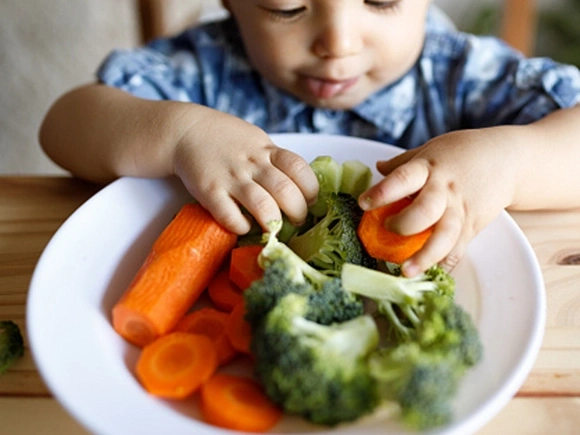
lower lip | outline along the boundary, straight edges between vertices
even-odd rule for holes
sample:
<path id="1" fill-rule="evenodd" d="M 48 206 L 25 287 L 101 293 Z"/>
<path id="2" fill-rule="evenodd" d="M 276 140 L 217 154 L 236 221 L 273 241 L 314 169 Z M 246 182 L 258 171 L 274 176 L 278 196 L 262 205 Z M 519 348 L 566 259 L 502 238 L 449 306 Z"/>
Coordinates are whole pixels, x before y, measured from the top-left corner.
<path id="1" fill-rule="evenodd" d="M 317 98 L 322 99 L 328 99 L 336 97 L 343 94 L 358 82 L 358 77 L 353 78 L 341 81 L 335 81 L 323 80 L 310 77 L 306 77 L 306 82 L 307 88 L 310 93 Z"/>

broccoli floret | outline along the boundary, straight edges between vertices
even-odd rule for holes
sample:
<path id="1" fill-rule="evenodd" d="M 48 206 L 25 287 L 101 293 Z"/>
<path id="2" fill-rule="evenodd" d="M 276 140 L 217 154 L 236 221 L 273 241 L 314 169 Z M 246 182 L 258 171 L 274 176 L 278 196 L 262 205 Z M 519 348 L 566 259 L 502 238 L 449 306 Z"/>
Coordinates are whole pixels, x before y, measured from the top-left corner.
<path id="1" fill-rule="evenodd" d="M 379 401 L 378 391 L 368 369 L 367 357 L 377 346 L 379 337 L 376 325 L 371 316 L 362 315 L 345 322 L 328 325 L 322 325 L 306 318 L 310 308 L 307 296 L 291 293 L 283 297 L 267 315 L 263 323 L 252 331 L 251 351 L 255 358 L 255 371 L 268 396 L 288 413 L 299 415 L 314 423 L 332 425 L 347 421 L 353 421 L 375 409 Z"/>
<path id="2" fill-rule="evenodd" d="M 5 321 L 0 321 L 0 374 L 6 372 L 11 365 L 24 354 L 24 342 L 18 325 L 11 321 L 7 320 Z"/>
<path id="3" fill-rule="evenodd" d="M 369 368 L 379 387 L 382 397 L 388 400 L 395 400 L 401 407 L 403 422 L 414 428 L 425 429 L 447 423 L 451 417 L 451 403 L 460 380 L 468 368 L 479 362 L 482 356 L 482 347 L 478 332 L 470 316 L 454 299 L 455 283 L 452 277 L 437 265 L 418 277 L 408 278 L 365 269 L 355 265 L 345 264 L 342 273 L 343 285 L 346 290 L 371 298 L 377 304 L 377 311 L 387 319 L 390 327 L 396 332 L 394 342 L 373 354 L 369 361 Z"/>
<path id="4" fill-rule="evenodd" d="M 435 350 L 425 350 L 416 342 L 401 343 L 393 348 L 384 348 L 373 353 L 369 359 L 369 370 L 376 383 L 380 395 L 384 400 L 395 401 L 400 406 L 402 422 L 412 428 L 421 430 L 430 429 L 448 423 L 452 417 L 452 401 L 455 395 L 463 373 L 462 364 L 456 357 L 455 353 L 447 353 Z"/>
<path id="5" fill-rule="evenodd" d="M 348 263 L 343 265 L 341 276 L 343 288 L 347 291 L 373 300 L 376 304 L 378 312 L 386 317 L 398 340 L 408 340 L 416 338 L 417 328 L 421 326 L 424 309 L 423 302 L 427 293 L 435 294 L 443 298 L 453 298 L 455 289 L 455 283 L 452 277 L 439 266 L 434 266 L 423 274 L 410 278 L 394 275 Z"/>
<path id="6" fill-rule="evenodd" d="M 329 275 L 338 276 L 343 264 L 347 262 L 364 266 L 370 268 L 376 268 L 376 260 L 368 255 L 358 237 L 357 231 L 363 212 L 356 200 L 352 195 L 345 193 L 330 193 L 327 198 L 327 212 L 316 224 L 306 231 L 295 235 L 288 240 L 287 245 L 304 260 L 317 269 Z"/>
<path id="7" fill-rule="evenodd" d="M 417 341 L 424 349 L 435 349 L 447 353 L 455 353 L 465 368 L 471 367 L 479 362 L 483 355 L 483 348 L 478 331 L 470 315 L 450 297 L 441 297 L 435 294 L 427 294 L 424 299 L 420 325 L 416 328 L 417 334 Z"/>
<path id="8" fill-rule="evenodd" d="M 280 225 L 280 221 L 273 221 L 270 225 L 270 232 L 265 235 L 266 243 L 259 256 L 258 260 L 264 271 L 262 279 L 255 281 L 244 293 L 244 297 L 246 309 L 246 319 L 250 324 L 259 323 L 270 310 L 275 307 L 279 300 L 290 292 L 308 296 L 310 309 L 307 317 L 311 320 L 326 324 L 339 321 L 348 320 L 363 313 L 363 302 L 352 293 L 343 291 L 340 279 L 330 277 L 313 268 L 302 259 L 286 245 L 277 239 L 277 235 Z"/>

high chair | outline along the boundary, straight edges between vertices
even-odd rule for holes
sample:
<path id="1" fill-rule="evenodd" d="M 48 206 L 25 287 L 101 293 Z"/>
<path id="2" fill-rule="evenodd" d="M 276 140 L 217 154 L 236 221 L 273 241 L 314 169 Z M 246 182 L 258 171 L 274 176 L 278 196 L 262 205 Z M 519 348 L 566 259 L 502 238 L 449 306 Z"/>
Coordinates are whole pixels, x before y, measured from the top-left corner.
<path id="1" fill-rule="evenodd" d="M 502 0 L 502 22 L 500 36 L 507 42 L 526 55 L 532 55 L 535 41 L 536 25 L 536 0 Z M 171 9 L 178 7 L 190 8 L 190 13 L 197 17 L 200 11 L 199 0 L 197 4 L 191 0 L 187 0 L 187 3 L 182 0 L 137 0 L 138 6 L 142 40 L 147 41 L 153 38 L 164 35 L 175 29 L 175 23 L 171 23 Z M 184 14 L 180 14 L 183 22 Z M 182 5 L 175 5 L 181 1 Z"/>

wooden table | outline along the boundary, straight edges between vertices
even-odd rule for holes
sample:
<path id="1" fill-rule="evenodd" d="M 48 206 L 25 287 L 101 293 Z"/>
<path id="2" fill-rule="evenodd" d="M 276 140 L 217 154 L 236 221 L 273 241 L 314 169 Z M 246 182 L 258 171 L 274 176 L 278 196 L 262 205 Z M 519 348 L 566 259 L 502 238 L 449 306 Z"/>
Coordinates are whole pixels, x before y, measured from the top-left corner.
<path id="1" fill-rule="evenodd" d="M 563 212 L 540 212 L 512 214 L 529 239 L 539 259 L 545 279 L 548 303 L 547 324 L 544 341 L 533 370 L 519 392 L 499 414 L 480 431 L 477 435 L 552 434 L 564 435 L 580 433 L 580 209 Z M 47 242 L 68 216 L 80 205 L 99 190 L 97 186 L 67 177 L 0 177 L 0 319 L 12 319 L 26 332 L 25 307 L 29 282 L 36 263 Z M 37 371 L 27 347 L 24 356 L 6 373 L 0 377 L 0 435 L 75 435 L 88 433 L 64 411 L 51 395 Z"/>

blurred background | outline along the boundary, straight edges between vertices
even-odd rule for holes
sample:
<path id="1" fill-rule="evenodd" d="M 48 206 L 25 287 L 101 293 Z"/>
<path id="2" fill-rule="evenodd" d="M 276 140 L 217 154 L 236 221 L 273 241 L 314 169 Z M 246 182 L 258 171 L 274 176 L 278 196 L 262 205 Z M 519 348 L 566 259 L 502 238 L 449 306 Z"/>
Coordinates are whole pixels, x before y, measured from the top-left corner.
<path id="1" fill-rule="evenodd" d="M 94 80 L 94 72 L 104 57 L 114 48 L 129 48 L 141 43 L 137 4 L 136 0 L 0 0 L 0 174 L 26 175 L 31 174 L 60 174 L 64 173 L 43 154 L 38 144 L 37 134 L 40 123 L 51 103 L 63 93 L 71 88 Z M 547 55 L 564 62 L 580 65 L 580 0 L 536 0 L 540 11 L 534 55 Z M 434 0 L 450 17 L 460 29 L 483 34 L 497 34 L 499 27 L 499 5 L 502 0 Z M 169 6 L 168 21 L 172 32 L 200 20 L 220 14 L 219 0 L 166 0 Z"/>

